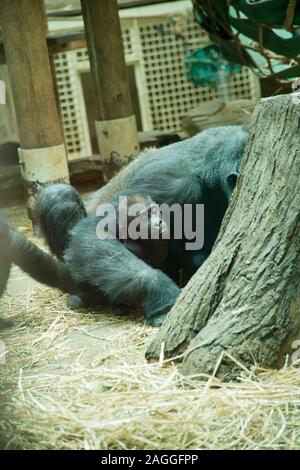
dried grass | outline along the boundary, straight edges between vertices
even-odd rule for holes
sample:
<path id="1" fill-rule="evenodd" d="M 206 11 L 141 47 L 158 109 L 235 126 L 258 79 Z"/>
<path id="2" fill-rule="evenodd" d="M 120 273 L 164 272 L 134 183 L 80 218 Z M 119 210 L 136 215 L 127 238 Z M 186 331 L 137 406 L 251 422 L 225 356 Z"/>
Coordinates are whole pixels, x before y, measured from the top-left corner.
<path id="1" fill-rule="evenodd" d="M 8 294 L 0 301 L 0 311 L 16 322 L 15 328 L 2 333 L 0 339 L 5 342 L 7 349 L 6 364 L 0 365 L 1 403 L 0 439 L 2 447 L 9 449 L 203 449 L 296 449 L 300 447 L 300 368 L 295 364 L 280 371 L 260 370 L 254 367 L 250 372 L 242 370 L 239 383 L 224 384 L 206 377 L 200 377 L 192 381 L 181 376 L 175 364 L 146 364 L 143 351 L 157 330 L 147 327 L 139 317 L 117 317 L 108 312 L 99 314 L 71 312 L 66 307 L 66 297 L 42 286 L 25 296 L 21 294 L 13 298 Z"/>
<path id="2" fill-rule="evenodd" d="M 1 367 L 1 390 L 2 413 L 0 429 L 3 445 L 7 448 L 37 449 L 131 449 L 135 448 L 156 449 L 259 449 L 294 449 L 300 446 L 300 374 L 296 365 L 278 372 L 253 369 L 249 374 L 243 373 L 240 383 L 224 384 L 204 378 L 191 381 L 181 376 L 176 365 L 146 364 L 143 354 L 147 343 L 157 331 L 144 325 L 139 318 L 119 318 L 107 313 L 95 315 L 67 311 L 65 297 L 45 288 L 38 288 L 26 299 L 12 299 L 8 296 L 1 300 L 10 316 L 19 326 L 1 335 L 7 346 L 6 364 Z"/>

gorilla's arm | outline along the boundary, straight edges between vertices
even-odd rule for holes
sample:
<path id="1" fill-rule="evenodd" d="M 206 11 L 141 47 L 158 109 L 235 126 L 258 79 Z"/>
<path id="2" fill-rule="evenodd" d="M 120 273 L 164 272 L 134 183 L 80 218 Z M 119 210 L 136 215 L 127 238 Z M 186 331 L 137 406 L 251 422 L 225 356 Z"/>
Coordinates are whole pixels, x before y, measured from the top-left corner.
<path id="1" fill-rule="evenodd" d="M 0 213 L 0 265 L 1 269 L 0 280 L 0 296 L 4 292 L 7 282 L 11 263 L 15 264 L 37 281 L 52 287 L 62 290 L 63 292 L 73 294 L 78 292 L 78 288 L 72 278 L 68 270 L 65 265 L 40 249 L 32 242 L 18 232 L 11 229 L 4 218 Z"/>
<path id="2" fill-rule="evenodd" d="M 2 213 L 0 211 L 0 297 L 2 296 L 6 288 L 10 272 L 11 266 L 11 261 L 7 252 L 8 245 L 7 242 L 9 235 L 9 228 L 7 223 Z"/>
<path id="3" fill-rule="evenodd" d="M 73 294 L 78 292 L 78 287 L 72 278 L 70 273 L 63 263 L 59 261 L 39 248 L 32 242 L 21 234 L 11 230 L 10 233 L 10 249 L 11 261 L 37 281 L 52 287 L 57 288 L 66 293 Z"/>
<path id="4" fill-rule="evenodd" d="M 10 272 L 11 266 L 11 264 L 9 260 L 7 259 L 3 259 L 1 256 L 0 263 L 0 297 L 2 296 L 6 288 Z"/>
<path id="5" fill-rule="evenodd" d="M 6 288 L 10 273 L 11 267 L 11 262 L 8 255 L 7 250 L 7 243 L 6 243 L 9 232 L 9 228 L 1 212 L 0 213 L 0 299 L 3 294 Z M 6 319 L 0 317 L 0 330 L 12 326 L 14 323 Z"/>
<path id="6" fill-rule="evenodd" d="M 97 237 L 96 228 L 99 218 L 95 217 L 88 217 L 79 222 L 72 230 L 70 234 L 70 243 L 65 252 L 64 261 L 66 265 L 79 285 L 90 286 L 87 292 L 88 296 L 97 298 L 97 293 L 103 298 L 107 299 L 113 306 L 123 305 L 130 306 L 134 305 L 143 313 L 145 317 L 152 325 L 161 324 L 170 308 L 175 302 L 180 292 L 178 286 L 165 274 L 161 271 L 153 268 L 137 257 L 130 251 L 118 239 L 108 239 L 102 240 Z"/>

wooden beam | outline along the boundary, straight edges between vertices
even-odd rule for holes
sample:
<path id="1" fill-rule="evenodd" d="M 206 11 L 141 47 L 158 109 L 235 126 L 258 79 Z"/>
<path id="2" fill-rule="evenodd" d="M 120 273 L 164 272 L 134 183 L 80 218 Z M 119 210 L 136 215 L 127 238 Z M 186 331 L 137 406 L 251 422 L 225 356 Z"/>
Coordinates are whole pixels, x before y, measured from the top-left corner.
<path id="1" fill-rule="evenodd" d="M 139 6 L 143 6 L 156 4 L 169 2 L 174 0 L 125 0 L 123 1 L 118 1 L 118 9 L 125 9 L 133 7 L 135 8 Z M 54 10 L 47 13 L 48 18 L 55 17 L 73 17 L 80 16 L 82 13 L 81 9 L 72 9 L 68 10 Z"/>
<path id="2" fill-rule="evenodd" d="M 76 185 L 93 182 L 93 189 L 97 189 L 104 184 L 103 177 L 103 164 L 99 156 L 93 156 L 70 160 L 68 163 L 71 184 Z M 1 162 L 0 181 L 0 206 L 6 202 L 17 196 L 24 196 L 22 177 L 20 167 L 19 165 L 3 165 Z"/>
<path id="3" fill-rule="evenodd" d="M 130 116 L 132 113 L 132 108 L 127 68 L 125 62 L 122 37 L 117 2 L 114 0 L 81 0 L 82 10 L 85 27 L 85 31 L 94 83 L 96 99 L 98 107 L 98 120 L 105 120 L 116 119 Z"/>
<path id="4" fill-rule="evenodd" d="M 60 32 L 52 33 L 47 37 L 48 55 L 52 56 L 53 55 L 62 52 L 66 52 L 75 49 L 82 48 L 86 48 L 86 42 L 84 34 L 84 29 L 78 31 Z M 0 37 L 0 64 L 6 63 L 4 48 L 2 39 Z"/>
<path id="5" fill-rule="evenodd" d="M 9 71 L 17 117 L 21 147 L 27 149 L 45 147 L 62 144 L 63 138 L 60 127 L 49 60 L 45 34 L 45 26 L 43 4 L 42 0 L 1 0 L 2 10 L 1 14 L 5 53 Z"/>
<path id="6" fill-rule="evenodd" d="M 46 26 L 43 0 L 1 0 L 1 24 L 3 32 L 5 54 L 7 62 L 15 108 L 21 148 L 19 153 L 25 189 L 27 196 L 27 206 L 30 218 L 36 195 L 44 185 L 59 181 L 69 181 L 65 147 L 57 108 L 46 40 Z"/>
<path id="7" fill-rule="evenodd" d="M 97 113 L 96 128 L 100 154 L 104 161 L 104 170 L 105 178 L 109 179 L 138 154 L 139 150 L 138 137 L 135 116 L 133 116 L 128 74 L 124 55 L 121 28 L 116 0 L 81 0 L 81 4 L 94 87 Z"/>

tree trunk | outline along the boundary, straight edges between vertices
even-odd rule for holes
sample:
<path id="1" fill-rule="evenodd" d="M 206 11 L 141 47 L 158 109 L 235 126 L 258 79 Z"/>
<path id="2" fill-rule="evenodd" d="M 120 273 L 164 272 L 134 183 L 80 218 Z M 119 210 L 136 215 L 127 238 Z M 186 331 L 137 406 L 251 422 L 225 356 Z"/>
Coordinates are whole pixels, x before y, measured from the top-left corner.
<path id="1" fill-rule="evenodd" d="M 163 349 L 166 357 L 173 357 L 182 353 L 182 372 L 186 374 L 213 373 L 226 380 L 234 378 L 242 368 L 257 364 L 269 367 L 279 366 L 292 345 L 299 331 L 300 315 L 300 158 L 299 106 L 296 95 L 283 95 L 278 97 L 261 100 L 255 110 L 237 189 L 225 217 L 217 240 L 211 255 L 183 290 L 165 323 L 147 351 L 147 358 L 158 358 Z"/>

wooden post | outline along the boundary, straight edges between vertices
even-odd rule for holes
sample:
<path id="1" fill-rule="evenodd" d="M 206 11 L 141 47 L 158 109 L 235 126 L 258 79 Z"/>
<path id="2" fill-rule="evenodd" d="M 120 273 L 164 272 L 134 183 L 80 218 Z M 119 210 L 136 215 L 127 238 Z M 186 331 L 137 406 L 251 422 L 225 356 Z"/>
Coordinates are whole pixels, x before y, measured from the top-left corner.
<path id="1" fill-rule="evenodd" d="M 66 153 L 58 115 L 45 35 L 45 17 L 43 0 L 1 0 L 1 19 L 4 38 L 4 45 L 16 112 L 21 147 L 19 154 L 27 197 L 27 205 L 30 215 L 35 196 L 41 187 L 52 182 L 69 180 Z"/>
<path id="2" fill-rule="evenodd" d="M 110 178 L 138 154 L 139 150 L 138 137 L 135 117 L 132 113 L 132 107 L 127 69 L 125 63 L 121 30 L 117 4 L 116 0 L 81 0 L 84 23 L 94 85 L 99 120 L 95 121 L 100 154 L 104 160 L 104 170 L 106 178 Z"/>

